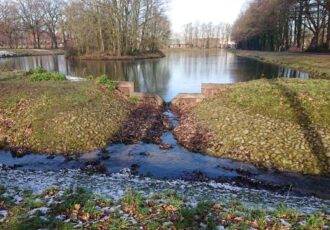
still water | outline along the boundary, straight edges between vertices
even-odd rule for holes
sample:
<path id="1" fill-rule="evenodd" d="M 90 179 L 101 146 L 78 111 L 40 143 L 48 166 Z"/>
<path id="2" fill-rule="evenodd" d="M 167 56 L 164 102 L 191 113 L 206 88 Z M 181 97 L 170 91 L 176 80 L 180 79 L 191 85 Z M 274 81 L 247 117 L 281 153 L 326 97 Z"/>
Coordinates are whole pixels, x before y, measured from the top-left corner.
<path id="1" fill-rule="evenodd" d="M 0 64 L 8 63 L 16 69 L 28 70 L 41 65 L 44 69 L 58 71 L 71 76 L 85 77 L 91 75 L 96 76 L 106 74 L 111 80 L 131 81 L 135 81 L 135 90 L 139 92 L 151 92 L 159 94 L 165 101 L 169 101 L 175 97 L 178 93 L 199 93 L 201 89 L 201 83 L 233 83 L 257 79 L 262 77 L 273 78 L 281 76 L 286 77 L 308 78 L 308 74 L 306 73 L 261 62 L 251 59 L 237 56 L 224 50 L 213 51 L 195 51 L 167 52 L 165 58 L 149 60 L 131 61 L 95 61 L 67 60 L 64 55 L 52 56 L 37 56 L 0 59 Z"/>

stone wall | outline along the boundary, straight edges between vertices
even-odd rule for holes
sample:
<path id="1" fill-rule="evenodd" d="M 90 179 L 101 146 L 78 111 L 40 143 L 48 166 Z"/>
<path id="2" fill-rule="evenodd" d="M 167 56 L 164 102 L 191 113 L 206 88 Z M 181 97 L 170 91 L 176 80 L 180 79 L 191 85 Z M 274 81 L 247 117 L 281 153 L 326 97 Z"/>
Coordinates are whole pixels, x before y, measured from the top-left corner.
<path id="1" fill-rule="evenodd" d="M 119 81 L 118 83 L 117 81 L 116 89 L 123 93 L 125 96 L 130 97 L 138 98 L 139 99 L 146 103 L 155 104 L 159 106 L 163 106 L 165 104 L 163 99 L 158 95 L 154 93 L 145 93 L 135 92 L 134 89 L 134 82 L 124 81 Z"/>
<path id="2" fill-rule="evenodd" d="M 223 84 L 207 83 L 203 83 L 201 86 L 201 92 L 203 93 L 191 94 L 178 94 L 171 102 L 171 106 L 175 107 L 176 108 L 193 106 L 200 102 L 206 98 L 209 98 L 214 96 L 220 93 L 228 88 L 229 84 Z"/>
<path id="3" fill-rule="evenodd" d="M 178 108 L 186 106 L 194 105 L 202 101 L 205 97 L 203 94 L 190 94 L 184 93 L 186 94 L 178 94 L 171 102 L 171 106 Z"/>
<path id="4" fill-rule="evenodd" d="M 203 95 L 208 98 L 208 97 L 212 97 L 218 94 L 227 89 L 230 84 L 225 84 L 207 83 L 202 83 L 201 89 L 202 95 Z"/>
<path id="5" fill-rule="evenodd" d="M 171 101 L 171 105 L 178 108 L 186 106 L 191 106 L 195 105 L 203 100 L 203 99 L 212 97 L 220 93 L 226 89 L 230 84 L 222 84 L 206 83 L 201 84 L 201 93 L 191 94 L 185 93 L 179 94 Z M 133 97 L 138 98 L 142 100 L 146 103 L 156 104 L 160 106 L 165 104 L 163 99 L 158 95 L 154 93 L 142 93 L 134 91 L 134 82 L 124 81 L 118 81 L 116 87 L 116 88 L 128 97 Z"/>

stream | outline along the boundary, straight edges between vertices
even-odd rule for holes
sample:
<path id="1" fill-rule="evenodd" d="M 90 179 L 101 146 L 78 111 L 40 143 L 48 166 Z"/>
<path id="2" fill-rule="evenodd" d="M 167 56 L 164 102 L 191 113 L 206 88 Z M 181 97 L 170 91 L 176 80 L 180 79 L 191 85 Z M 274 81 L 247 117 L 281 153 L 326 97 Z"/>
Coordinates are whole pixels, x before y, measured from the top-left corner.
<path id="1" fill-rule="evenodd" d="M 161 150 L 158 145 L 141 143 L 132 145 L 118 144 L 107 147 L 105 151 L 98 151 L 90 153 L 85 153 L 76 158 L 60 156 L 54 156 L 30 153 L 18 158 L 8 151 L 0 151 L 0 163 L 11 169 L 17 170 L 49 172 L 59 172 L 63 170 L 78 170 L 84 167 L 89 162 L 97 162 L 107 169 L 108 175 L 121 172 L 126 169 L 130 169 L 134 175 L 159 179 L 193 181 L 197 181 L 206 182 L 211 180 L 221 183 L 229 183 L 236 186 L 255 189 L 264 189 L 282 194 L 290 194 L 296 196 L 315 196 L 324 199 L 330 199 L 330 178 L 318 176 L 304 175 L 296 173 L 282 173 L 266 170 L 258 169 L 250 165 L 234 160 L 217 158 L 199 153 L 194 153 L 190 152 L 178 144 L 172 132 L 168 131 L 163 134 L 161 138 L 163 143 L 174 147 L 169 150 Z M 164 113 L 168 118 L 173 127 L 178 124 L 178 119 L 168 108 Z"/>
<path id="2" fill-rule="evenodd" d="M 0 151 L 0 185 L 7 186 L 15 195 L 21 189 L 40 193 L 47 188 L 54 186 L 66 189 L 74 186 L 78 186 L 99 194 L 108 195 L 116 199 L 120 199 L 128 189 L 133 189 L 147 196 L 160 192 L 172 190 L 184 196 L 188 202 L 192 204 L 207 198 L 217 201 L 224 201 L 237 200 L 252 206 L 271 208 L 275 208 L 284 202 L 290 207 L 299 209 L 303 212 L 309 212 L 326 208 L 330 213 L 330 177 L 325 177 L 258 169 L 250 165 L 235 160 L 218 158 L 188 151 L 177 143 L 172 131 L 167 131 L 161 137 L 162 143 L 170 145 L 174 148 L 167 150 L 161 150 L 159 145 L 142 143 L 132 145 L 118 144 L 108 146 L 105 150 L 82 154 L 78 157 L 71 157 L 30 153 L 23 156 L 17 156 L 9 151 Z M 169 102 L 179 93 L 200 93 L 202 83 L 233 83 L 254 80 L 262 77 L 275 78 L 282 76 L 286 77 L 309 78 L 306 73 L 237 56 L 226 51 L 197 52 L 180 52 L 168 53 L 165 58 L 161 59 L 126 62 L 91 61 L 67 60 L 63 55 L 53 56 L 37 56 L 0 59 L 0 65 L 8 64 L 17 69 L 28 70 L 40 65 L 47 70 L 57 71 L 72 76 L 84 76 L 106 74 L 111 80 L 134 81 L 136 92 L 150 92 L 159 94 L 165 101 Z M 107 173 L 91 173 L 84 170 L 86 165 L 93 164 L 102 165 Z M 164 113 L 170 121 L 173 127 L 177 125 L 179 121 L 168 107 Z"/>

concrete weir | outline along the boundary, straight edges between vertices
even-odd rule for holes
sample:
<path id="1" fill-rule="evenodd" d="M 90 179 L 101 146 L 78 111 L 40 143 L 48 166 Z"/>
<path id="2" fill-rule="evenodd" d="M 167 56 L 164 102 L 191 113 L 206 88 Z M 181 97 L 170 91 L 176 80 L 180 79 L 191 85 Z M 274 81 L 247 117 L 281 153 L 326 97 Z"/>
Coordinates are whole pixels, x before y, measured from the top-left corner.
<path id="1" fill-rule="evenodd" d="M 193 106 L 205 99 L 205 98 L 209 98 L 214 96 L 220 93 L 225 90 L 228 86 L 228 84 L 205 83 L 204 83 L 202 83 L 201 88 L 201 92 L 203 93 L 187 94 L 179 94 L 171 101 L 171 105 L 174 107 L 178 108 L 186 106 Z"/>
<path id="2" fill-rule="evenodd" d="M 163 106 L 165 103 L 163 99 L 157 94 L 153 93 L 145 93 L 135 92 L 134 89 L 134 82 L 126 81 L 120 81 L 118 82 L 117 83 L 116 88 L 126 96 L 128 97 L 132 97 L 137 98 L 145 102 L 146 103 L 155 104 L 159 106 Z"/>
<path id="3" fill-rule="evenodd" d="M 186 93 L 178 94 L 171 102 L 171 106 L 178 108 L 186 106 L 191 106 L 195 105 L 203 100 L 203 99 L 212 97 L 220 93 L 225 90 L 228 86 L 228 84 L 202 83 L 201 88 L 201 93 Z M 134 82 L 126 81 L 118 81 L 116 87 L 116 88 L 128 97 L 134 97 L 144 101 L 144 102 L 154 104 L 161 106 L 165 104 L 164 100 L 157 94 L 153 93 L 140 93 L 134 91 Z"/>

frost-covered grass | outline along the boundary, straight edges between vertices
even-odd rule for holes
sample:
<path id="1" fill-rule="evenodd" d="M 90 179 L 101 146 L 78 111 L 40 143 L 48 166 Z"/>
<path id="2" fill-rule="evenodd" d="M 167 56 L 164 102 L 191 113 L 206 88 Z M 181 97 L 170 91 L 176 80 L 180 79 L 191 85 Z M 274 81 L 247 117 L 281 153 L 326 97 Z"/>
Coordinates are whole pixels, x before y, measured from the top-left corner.
<path id="1" fill-rule="evenodd" d="M 257 51 L 235 50 L 230 50 L 240 56 L 252 58 L 265 62 L 275 64 L 281 65 L 286 67 L 306 72 L 310 74 L 311 78 L 320 79 L 330 79 L 330 58 L 329 54 L 322 54 L 300 53 L 278 52 L 265 52 Z"/>
<path id="2" fill-rule="evenodd" d="M 114 200 L 108 197 L 95 194 L 80 188 L 74 188 L 63 190 L 51 187 L 40 194 L 36 194 L 22 190 L 17 194 L 12 194 L 4 188 L 0 194 L 0 229 L 22 229 L 26 230 L 33 229 L 137 229 L 246 229 L 252 228 L 257 229 L 325 229 L 329 226 L 329 216 L 322 210 L 309 214 L 303 214 L 296 210 L 286 207 L 285 203 L 280 204 L 274 211 L 248 208 L 237 201 L 233 201 L 225 203 L 215 203 L 206 199 L 192 206 L 185 202 L 185 198 L 173 192 L 156 193 L 152 196 L 146 197 L 131 189 L 120 200 Z"/>
<path id="3" fill-rule="evenodd" d="M 5 51 L 14 53 L 18 56 L 32 56 L 49 55 L 56 55 L 65 54 L 65 51 L 60 49 L 1 49 L 0 51 Z"/>
<path id="4" fill-rule="evenodd" d="M 78 153 L 100 149 L 106 146 L 114 134 L 116 134 L 126 117 L 128 116 L 127 103 L 117 95 L 108 91 L 92 80 L 78 82 L 62 81 L 45 81 L 44 75 L 51 76 L 55 75 L 41 70 L 36 70 L 31 73 L 12 71 L 0 73 L 0 143 L 7 145 L 8 147 L 32 150 L 36 152 L 51 153 Z M 38 77 L 38 81 L 30 81 Z M 60 74 L 59 78 L 64 77 Z"/>
<path id="5" fill-rule="evenodd" d="M 211 155 L 233 158 L 269 168 L 273 167 L 285 171 L 293 171 L 314 174 L 325 174 L 330 173 L 330 82 L 326 80 L 299 80 L 280 79 L 276 80 L 260 80 L 232 85 L 224 92 L 213 98 L 206 100 L 192 109 L 192 114 L 198 122 L 213 132 L 215 147 L 207 150 Z"/>

